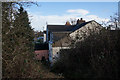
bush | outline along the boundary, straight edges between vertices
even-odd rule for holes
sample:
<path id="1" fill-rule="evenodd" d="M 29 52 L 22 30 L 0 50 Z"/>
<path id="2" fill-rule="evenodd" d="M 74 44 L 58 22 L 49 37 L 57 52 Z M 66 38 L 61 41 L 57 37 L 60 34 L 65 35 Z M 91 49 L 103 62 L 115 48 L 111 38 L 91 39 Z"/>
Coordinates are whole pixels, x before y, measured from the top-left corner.
<path id="1" fill-rule="evenodd" d="M 114 31 L 100 30 L 102 31 L 98 34 L 92 34 L 88 37 L 83 40 L 85 41 L 78 42 L 76 43 L 74 48 L 69 49 L 65 50 L 61 50 L 60 53 L 60 57 L 57 61 L 53 66 L 52 71 L 56 72 L 57 73 L 63 73 L 64 76 L 68 78 L 112 78 L 117 79 L 118 77 L 119 72 L 118 65 L 118 61 L 120 50 L 120 32 L 118 31 Z"/>

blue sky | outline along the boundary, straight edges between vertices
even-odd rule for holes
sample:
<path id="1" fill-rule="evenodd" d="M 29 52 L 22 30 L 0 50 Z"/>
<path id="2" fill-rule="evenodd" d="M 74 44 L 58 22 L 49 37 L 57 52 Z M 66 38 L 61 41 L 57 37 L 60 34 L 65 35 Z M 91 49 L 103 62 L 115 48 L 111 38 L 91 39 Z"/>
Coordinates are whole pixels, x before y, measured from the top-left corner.
<path id="1" fill-rule="evenodd" d="M 110 16 L 112 16 L 116 11 L 117 13 L 118 7 L 118 3 L 116 2 L 38 2 L 38 5 L 40 6 L 33 5 L 30 7 L 25 9 L 28 11 L 30 18 L 29 16 L 31 23 L 32 27 L 36 30 L 41 31 L 39 30 L 43 30 L 43 26 L 45 30 L 46 26 L 46 21 L 47 23 L 48 24 L 60 24 L 64 25 L 66 21 L 70 21 L 70 19 L 76 19 L 81 18 L 81 17 L 87 21 L 94 20 L 95 20 L 100 23 L 103 21 L 107 22 L 109 20 Z"/>

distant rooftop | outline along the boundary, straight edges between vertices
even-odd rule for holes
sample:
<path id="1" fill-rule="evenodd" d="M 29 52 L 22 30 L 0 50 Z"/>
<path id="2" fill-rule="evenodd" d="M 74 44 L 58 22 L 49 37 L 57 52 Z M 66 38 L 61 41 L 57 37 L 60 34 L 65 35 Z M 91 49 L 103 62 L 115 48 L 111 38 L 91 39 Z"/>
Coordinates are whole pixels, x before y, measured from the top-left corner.
<path id="1" fill-rule="evenodd" d="M 58 32 L 67 31 L 71 31 L 75 25 L 68 25 L 70 26 L 64 25 L 47 25 L 48 30 L 52 32 Z"/>
<path id="2" fill-rule="evenodd" d="M 89 22 L 85 22 L 80 24 L 74 25 L 47 25 L 48 30 L 51 32 L 71 32 L 76 30 L 87 24 L 91 22 L 90 20 Z"/>
<path id="3" fill-rule="evenodd" d="M 71 25 L 69 21 L 67 21 L 65 25 L 47 25 L 47 29 L 51 32 L 65 32 L 74 31 L 80 28 L 90 22 L 92 21 L 86 22 L 85 23 L 85 19 L 84 21 L 81 17 L 80 20 L 78 19 L 76 24 L 75 25 Z"/>

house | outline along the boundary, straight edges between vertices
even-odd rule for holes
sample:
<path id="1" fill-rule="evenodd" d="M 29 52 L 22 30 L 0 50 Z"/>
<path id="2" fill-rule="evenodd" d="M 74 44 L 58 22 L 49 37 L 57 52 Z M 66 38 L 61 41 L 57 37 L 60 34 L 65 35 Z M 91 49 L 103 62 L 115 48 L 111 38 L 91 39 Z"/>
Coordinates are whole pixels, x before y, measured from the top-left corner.
<path id="1" fill-rule="evenodd" d="M 35 50 L 34 48 L 35 52 L 35 59 L 38 60 L 47 60 L 45 61 L 49 60 L 49 52 L 48 43 L 35 43 Z"/>
<path id="2" fill-rule="evenodd" d="M 59 55 L 59 51 L 62 49 L 69 49 L 71 45 L 72 41 L 76 41 L 83 40 L 85 38 L 82 36 L 89 36 L 89 35 L 92 29 L 93 30 L 95 31 L 93 32 L 99 32 L 99 30 L 103 28 L 102 27 L 100 24 L 93 20 L 92 21 L 84 22 L 86 21 L 81 18 L 80 21 L 78 18 L 76 25 L 72 25 L 67 21 L 65 25 L 47 25 L 46 35 L 45 38 L 46 36 L 46 41 L 49 45 L 49 60 L 52 64 L 54 61 L 55 59 L 56 61 L 56 57 L 57 59 Z M 79 37 L 79 39 L 77 40 L 77 37 Z"/>

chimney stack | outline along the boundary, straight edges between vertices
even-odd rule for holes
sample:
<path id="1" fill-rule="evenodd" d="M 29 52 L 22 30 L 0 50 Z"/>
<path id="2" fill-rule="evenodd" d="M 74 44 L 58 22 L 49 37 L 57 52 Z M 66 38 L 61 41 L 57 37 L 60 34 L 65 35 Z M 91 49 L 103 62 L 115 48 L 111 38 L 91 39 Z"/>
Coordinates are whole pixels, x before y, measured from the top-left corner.
<path id="1" fill-rule="evenodd" d="M 81 24 L 85 22 L 86 21 L 82 19 L 84 18 L 80 18 L 80 21 L 78 18 L 77 23 L 77 24 Z"/>
<path id="2" fill-rule="evenodd" d="M 65 25 L 67 25 L 67 26 L 71 25 L 69 21 L 67 21 Z"/>

